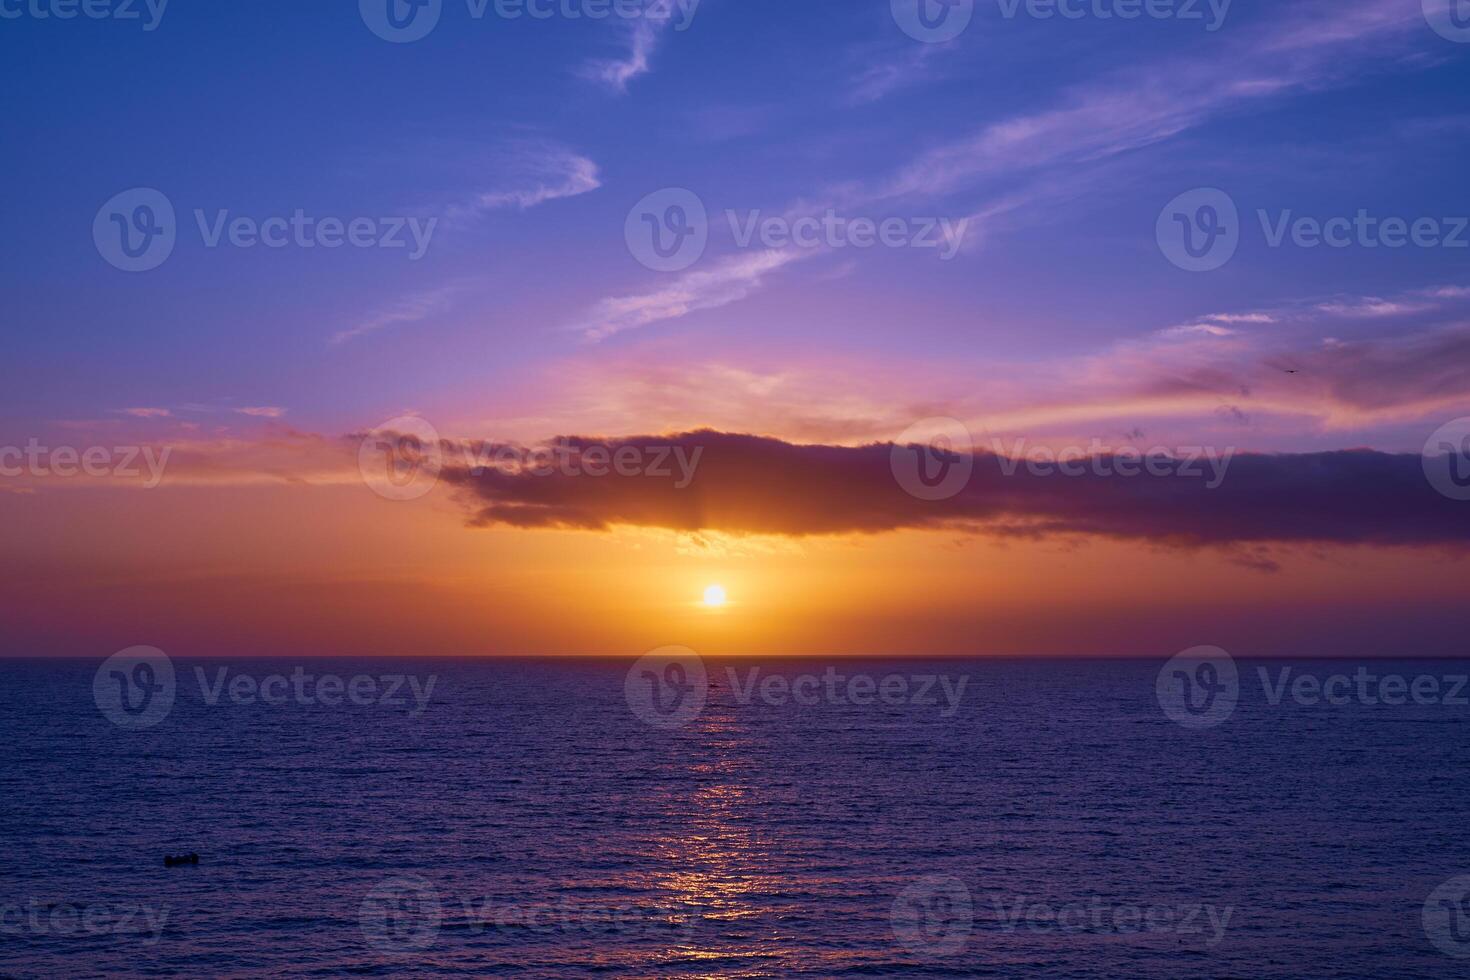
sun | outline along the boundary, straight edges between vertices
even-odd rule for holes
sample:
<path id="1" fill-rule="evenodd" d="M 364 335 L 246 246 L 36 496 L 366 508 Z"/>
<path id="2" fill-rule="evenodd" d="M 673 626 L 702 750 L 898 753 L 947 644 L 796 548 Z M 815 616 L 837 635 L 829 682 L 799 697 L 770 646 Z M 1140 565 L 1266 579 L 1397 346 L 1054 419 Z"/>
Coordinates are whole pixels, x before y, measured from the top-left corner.
<path id="1" fill-rule="evenodd" d="M 704 590 L 703 603 L 706 607 L 715 608 L 724 606 L 727 602 L 727 594 L 725 589 L 722 585 L 716 584 L 711 584 Z"/>

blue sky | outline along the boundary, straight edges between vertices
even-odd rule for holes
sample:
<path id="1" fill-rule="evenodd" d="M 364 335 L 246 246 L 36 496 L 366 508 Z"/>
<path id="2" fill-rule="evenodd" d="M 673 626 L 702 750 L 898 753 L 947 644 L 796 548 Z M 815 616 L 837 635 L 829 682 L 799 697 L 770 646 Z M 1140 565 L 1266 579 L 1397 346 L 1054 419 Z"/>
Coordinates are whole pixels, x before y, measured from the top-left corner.
<path id="1" fill-rule="evenodd" d="M 38 420 L 97 418 L 135 406 L 275 405 L 296 426 L 342 431 L 408 407 L 449 414 L 467 425 L 500 412 L 541 418 L 533 392 L 546 376 L 614 361 L 717 364 L 759 374 L 848 360 L 874 368 L 902 362 L 894 397 L 916 398 L 932 365 L 979 390 L 1015 362 L 1064 382 L 1068 366 L 1205 316 L 1392 298 L 1463 283 L 1470 249 L 1267 248 L 1255 210 L 1311 215 L 1470 215 L 1462 165 L 1469 125 L 1466 47 L 1435 34 L 1415 2 L 1232 4 L 1217 31 L 1183 19 L 1040 19 L 980 0 L 969 28 L 949 43 L 921 44 L 900 30 L 888 3 L 703 0 L 683 31 L 607 20 L 473 18 L 463 0 L 447 0 L 436 30 L 417 43 L 389 44 L 371 33 L 354 3 L 202 5 L 174 1 L 153 31 L 123 20 L 0 19 L 0 76 L 18 97 L 7 105 L 7 235 L 0 272 L 13 348 L 4 386 L 7 416 Z M 949 262 L 915 249 L 822 249 L 750 276 L 721 216 L 726 208 L 770 214 L 829 207 L 869 216 L 972 218 L 964 251 Z M 420 216 L 440 221 L 422 260 L 389 249 L 204 248 L 193 209 L 215 215 Z M 715 216 L 700 282 L 642 268 L 623 244 L 624 218 L 640 197 L 668 186 L 694 189 Z M 1166 201 L 1196 186 L 1226 189 L 1245 216 L 1239 253 L 1220 271 L 1186 274 L 1161 257 L 1154 222 Z M 123 273 L 101 260 L 88 232 L 99 206 L 134 186 L 161 189 L 180 214 L 180 244 L 162 268 Z M 591 342 L 579 330 L 614 301 L 654 297 L 674 286 L 695 307 Z M 1440 325 L 1440 311 L 1312 323 L 1301 339 L 1390 338 Z M 1312 442 L 1313 425 L 1260 438 Z"/>

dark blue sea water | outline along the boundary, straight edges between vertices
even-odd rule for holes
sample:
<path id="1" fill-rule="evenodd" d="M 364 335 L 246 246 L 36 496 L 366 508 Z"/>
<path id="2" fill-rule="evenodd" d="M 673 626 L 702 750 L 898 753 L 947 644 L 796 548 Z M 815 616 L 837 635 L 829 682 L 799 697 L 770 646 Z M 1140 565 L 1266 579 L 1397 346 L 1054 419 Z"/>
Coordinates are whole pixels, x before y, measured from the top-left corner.
<path id="1" fill-rule="evenodd" d="M 1270 693 L 1281 664 L 1239 663 L 1238 704 L 1206 728 L 1172 721 L 1156 691 L 1159 661 L 709 661 L 709 702 L 681 728 L 628 700 L 628 662 L 434 661 L 175 663 L 174 704 L 150 727 L 131 730 L 111 722 L 125 691 L 93 686 L 98 663 L 1 661 L 0 974 L 17 977 L 442 975 L 700 977 L 992 976 L 1101 977 L 1470 977 L 1470 870 L 1470 707 L 1443 701 L 1470 662 L 1376 662 L 1370 674 L 1436 678 L 1437 694 L 1336 693 L 1336 704 Z M 304 703 L 271 681 L 269 705 L 251 687 L 294 671 L 378 678 L 338 704 Z M 405 681 L 402 704 L 377 704 L 395 674 L 435 683 L 420 712 Z M 1353 675 L 1360 662 L 1302 661 L 1289 677 Z M 952 712 L 940 686 L 913 704 L 925 674 L 966 685 Z M 817 675 L 794 702 L 769 675 Z M 250 678 L 208 703 L 220 669 Z M 165 869 L 163 855 L 198 852 L 200 864 Z M 872 675 L 875 688 L 845 686 L 856 674 Z"/>

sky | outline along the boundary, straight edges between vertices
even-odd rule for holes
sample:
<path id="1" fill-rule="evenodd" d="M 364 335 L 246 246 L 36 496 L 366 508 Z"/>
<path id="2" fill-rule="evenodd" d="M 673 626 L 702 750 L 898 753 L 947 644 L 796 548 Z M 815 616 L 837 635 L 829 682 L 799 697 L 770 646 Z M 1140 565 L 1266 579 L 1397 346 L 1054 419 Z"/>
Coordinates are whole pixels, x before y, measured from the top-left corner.
<path id="1" fill-rule="evenodd" d="M 143 643 L 183 656 L 634 654 L 673 643 L 711 654 L 1165 655 L 1207 643 L 1244 656 L 1462 654 L 1470 506 L 1422 457 L 1469 450 L 1470 345 L 1470 14 L 1459 0 L 1214 1 L 787 0 L 457 0 L 223 4 L 0 0 L 0 81 L 7 87 L 0 278 L 1 616 L 8 654 L 98 656 Z M 910 479 L 909 462 L 968 477 L 948 488 Z M 91 472 L 67 476 L 64 450 L 96 451 Z M 1128 475 L 1130 452 L 1176 465 Z M 559 447 L 556 465 L 534 466 L 535 446 Z M 726 586 L 727 606 L 700 602 L 712 583 Z"/>

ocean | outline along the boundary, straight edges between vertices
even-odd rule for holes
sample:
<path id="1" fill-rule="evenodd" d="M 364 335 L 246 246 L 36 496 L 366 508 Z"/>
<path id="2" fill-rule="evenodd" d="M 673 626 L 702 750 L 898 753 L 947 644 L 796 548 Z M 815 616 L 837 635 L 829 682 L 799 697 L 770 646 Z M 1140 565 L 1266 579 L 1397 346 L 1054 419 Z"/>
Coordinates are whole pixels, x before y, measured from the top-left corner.
<path id="1" fill-rule="evenodd" d="M 1145 660 L 710 659 L 697 663 L 499 660 L 150 661 L 148 652 L 122 662 L 0 661 L 5 707 L 0 714 L 0 974 L 7 977 L 488 976 L 547 977 L 1470 977 L 1470 714 L 1469 661 L 1240 661 L 1204 668 Z M 165 868 L 164 857 L 192 854 L 199 862 Z"/>

